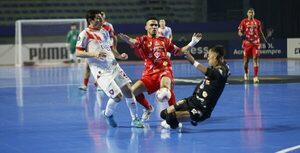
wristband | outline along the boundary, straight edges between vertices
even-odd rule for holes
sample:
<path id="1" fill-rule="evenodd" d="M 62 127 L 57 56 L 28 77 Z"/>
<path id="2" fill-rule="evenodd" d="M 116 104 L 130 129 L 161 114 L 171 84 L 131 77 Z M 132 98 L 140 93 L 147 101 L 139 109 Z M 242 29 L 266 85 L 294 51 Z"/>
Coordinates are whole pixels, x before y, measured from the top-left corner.
<path id="1" fill-rule="evenodd" d="M 192 40 L 188 45 L 188 46 L 192 47 L 198 43 Z"/>
<path id="2" fill-rule="evenodd" d="M 200 63 L 196 61 L 193 63 L 193 66 L 197 68 Z"/>

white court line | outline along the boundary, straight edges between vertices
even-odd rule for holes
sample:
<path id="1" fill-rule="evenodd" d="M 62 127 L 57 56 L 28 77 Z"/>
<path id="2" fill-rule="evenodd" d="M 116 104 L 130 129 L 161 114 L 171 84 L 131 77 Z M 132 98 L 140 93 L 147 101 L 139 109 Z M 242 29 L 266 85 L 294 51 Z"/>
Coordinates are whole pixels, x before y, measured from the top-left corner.
<path id="1" fill-rule="evenodd" d="M 295 146 L 291 147 L 275 152 L 278 153 L 285 153 L 299 149 L 300 149 L 300 145 Z"/>
<path id="2" fill-rule="evenodd" d="M 37 87 L 53 87 L 58 86 L 56 87 L 67 86 L 78 85 L 78 86 L 81 84 L 38 84 L 36 85 L 24 85 L 21 87 L 30 87 L 28 88 L 34 87 L 32 88 Z M 19 86 L 14 85 L 7 85 L 5 86 L 0 86 L 0 88 L 15 88 Z"/>

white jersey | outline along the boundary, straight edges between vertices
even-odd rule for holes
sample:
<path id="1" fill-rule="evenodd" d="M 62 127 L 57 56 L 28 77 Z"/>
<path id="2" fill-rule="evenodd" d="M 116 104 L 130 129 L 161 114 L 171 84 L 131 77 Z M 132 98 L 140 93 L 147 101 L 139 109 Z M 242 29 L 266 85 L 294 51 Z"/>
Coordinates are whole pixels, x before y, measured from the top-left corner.
<path id="1" fill-rule="evenodd" d="M 105 25 L 109 26 L 113 33 L 114 33 L 114 29 L 112 24 L 106 21 L 105 20 L 104 25 Z M 113 44 L 114 40 L 110 37 L 110 45 L 113 46 Z"/>
<path id="2" fill-rule="evenodd" d="M 106 52 L 106 57 L 102 59 L 97 59 L 93 57 L 87 59 L 91 72 L 93 75 L 99 86 L 103 89 L 107 96 L 114 98 L 121 92 L 121 88 L 125 85 L 131 82 L 131 81 L 127 76 L 123 70 L 118 64 L 114 56 L 110 47 L 110 40 L 111 32 L 109 26 L 104 26 L 100 29 L 87 28 L 80 33 L 78 39 L 76 46 L 77 49 L 88 52 Z"/>
<path id="3" fill-rule="evenodd" d="M 172 31 L 170 27 L 165 26 L 165 27 L 163 30 L 160 26 L 158 29 L 158 36 L 167 37 L 165 38 L 170 38 L 170 37 L 172 33 Z"/>
<path id="4" fill-rule="evenodd" d="M 78 40 L 76 46 L 77 49 L 86 51 L 87 52 L 105 52 L 107 57 L 100 60 L 95 58 L 88 58 L 87 60 L 89 64 L 95 66 L 99 67 L 102 71 L 101 73 L 109 72 L 113 71 L 113 69 L 117 64 L 117 62 L 114 56 L 110 47 L 110 35 L 109 31 L 103 28 L 99 29 L 87 28 L 86 29 L 82 31 L 79 35 Z"/>

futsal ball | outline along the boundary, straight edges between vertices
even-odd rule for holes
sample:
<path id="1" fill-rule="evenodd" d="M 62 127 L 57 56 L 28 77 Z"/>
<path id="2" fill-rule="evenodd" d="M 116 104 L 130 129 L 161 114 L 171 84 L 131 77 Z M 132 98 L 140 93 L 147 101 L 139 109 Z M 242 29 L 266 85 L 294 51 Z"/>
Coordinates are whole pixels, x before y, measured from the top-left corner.
<path id="1" fill-rule="evenodd" d="M 171 93 L 169 89 L 165 88 L 163 88 L 159 89 L 156 93 L 156 97 L 157 101 L 162 102 L 167 102 L 171 97 Z"/>

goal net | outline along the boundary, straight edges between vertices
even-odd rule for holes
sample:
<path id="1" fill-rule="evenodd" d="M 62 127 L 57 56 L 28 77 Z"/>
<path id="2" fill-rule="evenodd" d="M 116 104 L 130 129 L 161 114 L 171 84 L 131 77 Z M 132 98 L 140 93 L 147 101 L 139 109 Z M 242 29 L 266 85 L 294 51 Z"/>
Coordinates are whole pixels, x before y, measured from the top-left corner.
<path id="1" fill-rule="evenodd" d="M 22 66 L 25 64 L 45 64 L 62 63 L 69 60 L 69 51 L 66 45 L 67 44 L 66 40 L 67 34 L 70 30 L 71 25 L 75 24 L 80 33 L 83 29 L 88 26 L 85 19 L 31 19 L 29 20 L 17 20 L 15 24 L 15 62 L 16 66 Z"/>

